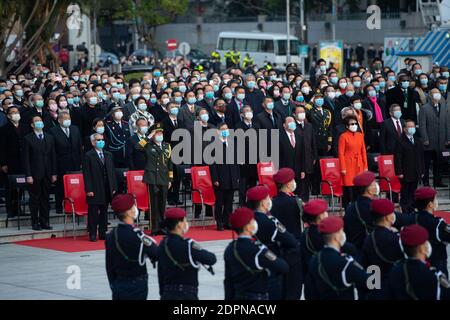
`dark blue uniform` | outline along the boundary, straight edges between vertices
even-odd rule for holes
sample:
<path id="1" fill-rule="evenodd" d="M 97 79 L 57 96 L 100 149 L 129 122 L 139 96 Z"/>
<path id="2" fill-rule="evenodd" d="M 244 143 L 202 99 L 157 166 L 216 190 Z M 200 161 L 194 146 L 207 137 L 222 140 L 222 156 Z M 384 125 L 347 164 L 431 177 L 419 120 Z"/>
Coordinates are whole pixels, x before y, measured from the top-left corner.
<path id="1" fill-rule="evenodd" d="M 279 220 L 286 227 L 287 231 L 293 235 L 298 241 L 302 232 L 302 226 L 303 222 L 301 219 L 300 205 L 302 205 L 297 201 L 298 197 L 290 195 L 284 192 L 280 192 L 277 196 L 272 199 L 273 203 L 271 211 L 271 214 Z"/>
<path id="2" fill-rule="evenodd" d="M 301 235 L 300 240 L 300 245 L 302 261 L 302 265 L 303 275 L 305 279 L 308 272 L 309 265 L 312 257 L 322 249 L 324 245 L 323 239 L 323 235 L 319 232 L 317 224 L 310 224 L 304 231 Z M 359 252 L 353 244 L 346 242 L 342 248 L 341 251 L 353 257 L 357 260 L 359 260 Z"/>
<path id="3" fill-rule="evenodd" d="M 106 149 L 113 154 L 114 163 L 116 168 L 126 168 L 126 143 L 130 137 L 130 131 L 128 122 L 122 121 L 119 123 L 113 120 L 107 120 L 106 123 L 106 128 L 105 132 L 106 136 Z"/>
<path id="4" fill-rule="evenodd" d="M 448 277 L 446 243 L 450 242 L 450 226 L 442 219 L 434 216 L 430 213 L 426 211 L 420 211 L 414 214 L 414 219 L 416 223 L 427 229 L 429 236 L 429 240 L 432 246 L 432 254 L 429 261 L 433 267 L 442 272 Z"/>
<path id="5" fill-rule="evenodd" d="M 309 268 L 308 275 L 305 282 L 305 298 L 308 300 L 352 300 L 356 299 L 356 288 L 361 290 L 357 292 L 359 298 L 367 287 L 367 280 L 369 276 L 361 266 L 350 256 L 341 253 L 336 249 L 331 247 L 325 246 L 319 253 L 312 258 Z"/>
<path id="6" fill-rule="evenodd" d="M 157 245 L 150 238 L 145 236 L 139 229 L 135 228 L 131 225 L 119 223 L 119 225 L 106 235 L 106 240 L 105 245 L 106 249 L 105 253 L 106 257 L 106 268 L 108 279 L 113 295 L 113 300 L 146 300 L 148 293 L 148 280 L 147 269 L 145 263 L 145 256 L 149 257 L 154 264 L 157 258 Z"/>
<path id="7" fill-rule="evenodd" d="M 270 300 L 279 300 L 283 298 L 292 298 L 296 295 L 300 296 L 301 292 L 302 278 L 300 253 L 299 248 L 299 243 L 292 234 L 288 232 L 282 223 L 278 219 L 273 216 L 256 211 L 255 212 L 255 219 L 258 224 L 258 231 L 255 236 L 260 242 L 268 247 L 276 256 L 284 258 L 287 261 L 290 268 L 294 270 L 289 276 L 293 277 L 290 282 L 283 281 L 281 274 L 274 272 L 270 275 L 269 282 L 269 296 Z M 288 294 L 283 294 L 284 292 Z"/>
<path id="8" fill-rule="evenodd" d="M 397 300 L 438 300 L 443 299 L 448 300 L 450 297 L 449 284 L 445 275 L 441 272 L 433 268 L 429 268 L 425 263 L 417 259 L 408 258 L 395 265 L 390 272 L 389 281 L 390 292 L 393 298 Z"/>
<path id="9" fill-rule="evenodd" d="M 202 264 L 209 266 L 214 265 L 217 260 L 215 254 L 202 249 L 198 244 L 191 239 L 187 239 L 175 234 L 170 234 L 162 240 L 158 249 L 158 277 L 161 300 L 198 300 L 198 272 Z"/>
<path id="10" fill-rule="evenodd" d="M 225 294 L 225 300 L 269 300 L 268 287 L 268 280 L 269 274 L 274 273 L 279 274 L 288 272 L 289 268 L 286 262 L 279 258 L 263 244 L 254 241 L 252 238 L 242 236 L 230 243 L 227 247 L 224 254 L 225 266 L 225 278 L 224 282 Z"/>
<path id="11" fill-rule="evenodd" d="M 347 207 L 344 218 L 344 231 L 347 237 L 347 241 L 348 241 L 355 245 L 358 249 L 362 248 L 365 238 L 373 229 L 373 220 L 370 213 L 370 205 L 372 201 L 371 199 L 363 196 L 359 196 L 357 200 L 353 202 Z"/>
<path id="12" fill-rule="evenodd" d="M 363 245 L 362 256 L 362 265 L 366 268 L 372 265 L 376 265 L 380 268 L 381 276 L 381 289 L 373 289 L 368 294 L 368 299 L 383 299 L 381 300 L 389 299 L 388 284 L 389 273 L 394 264 L 405 258 L 405 255 L 401 246 L 399 234 L 385 227 L 376 226 L 373 232 L 370 233 L 366 238 Z"/>

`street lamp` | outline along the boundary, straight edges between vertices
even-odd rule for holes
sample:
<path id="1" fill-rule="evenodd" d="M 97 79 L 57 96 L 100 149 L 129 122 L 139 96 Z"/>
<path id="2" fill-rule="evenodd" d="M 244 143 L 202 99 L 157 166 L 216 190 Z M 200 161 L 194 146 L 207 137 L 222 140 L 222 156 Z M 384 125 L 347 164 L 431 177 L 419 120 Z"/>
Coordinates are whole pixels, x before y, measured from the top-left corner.
<path id="1" fill-rule="evenodd" d="M 287 24 L 287 46 L 286 65 L 290 64 L 291 60 L 290 35 L 290 0 L 286 0 L 286 6 Z"/>

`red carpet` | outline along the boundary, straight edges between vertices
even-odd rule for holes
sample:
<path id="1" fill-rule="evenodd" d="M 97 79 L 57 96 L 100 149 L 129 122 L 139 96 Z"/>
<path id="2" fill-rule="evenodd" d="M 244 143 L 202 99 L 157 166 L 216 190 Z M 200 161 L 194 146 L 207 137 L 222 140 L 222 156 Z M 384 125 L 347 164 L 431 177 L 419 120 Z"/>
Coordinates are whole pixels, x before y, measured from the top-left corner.
<path id="1" fill-rule="evenodd" d="M 450 224 L 450 212 L 441 211 L 437 211 L 433 214 L 437 217 L 443 218 L 447 224 Z"/>
<path id="2" fill-rule="evenodd" d="M 104 241 L 90 242 L 87 236 L 79 236 L 74 241 L 73 237 L 60 238 L 56 238 L 15 242 L 15 244 L 38 248 L 58 251 L 70 253 L 103 250 L 105 246 Z M 232 231 L 224 231 L 220 232 L 215 229 L 215 227 L 207 227 L 204 229 L 200 227 L 192 227 L 186 236 L 186 238 L 191 238 L 198 242 L 222 240 L 232 240 Z M 159 243 L 162 239 L 162 235 L 154 238 Z"/>

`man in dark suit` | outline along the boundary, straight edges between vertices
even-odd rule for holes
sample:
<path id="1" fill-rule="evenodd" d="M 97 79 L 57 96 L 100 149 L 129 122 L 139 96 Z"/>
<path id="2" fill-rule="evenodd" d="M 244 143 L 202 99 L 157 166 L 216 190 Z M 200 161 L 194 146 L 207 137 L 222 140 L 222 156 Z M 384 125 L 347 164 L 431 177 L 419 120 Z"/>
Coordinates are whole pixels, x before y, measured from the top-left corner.
<path id="1" fill-rule="evenodd" d="M 145 156 L 143 152 L 137 148 L 137 144 L 143 139 L 145 139 L 149 130 L 149 121 L 145 118 L 139 118 L 136 122 L 136 129 L 137 129 L 136 133 L 127 140 L 126 147 L 126 164 L 128 169 L 133 171 L 140 170 L 144 170 L 146 162 Z"/>
<path id="2" fill-rule="evenodd" d="M 0 129 L 0 170 L 6 175 L 15 175 L 24 173 L 22 157 L 24 144 L 24 130 L 23 126 L 20 122 L 20 114 L 18 106 L 11 106 L 6 111 L 8 123 Z M 16 216 L 18 211 L 17 203 L 19 194 L 16 189 L 9 189 L 8 183 L 8 179 L 6 179 L 6 208 L 8 216 L 11 217 Z"/>
<path id="3" fill-rule="evenodd" d="M 88 137 L 92 132 L 92 127 L 94 119 L 99 118 L 103 119 L 106 115 L 106 111 L 102 108 L 100 104 L 97 96 L 95 92 L 88 91 L 84 96 L 86 103 L 82 106 L 76 110 L 74 120 L 74 125 L 78 126 L 81 132 L 82 137 Z"/>
<path id="4" fill-rule="evenodd" d="M 244 106 L 248 104 L 246 100 L 245 88 L 240 86 L 239 86 L 235 88 L 235 98 L 231 100 L 231 102 L 227 105 L 226 109 L 226 113 L 227 113 L 232 125 L 234 125 L 230 128 L 234 128 L 235 125 L 241 121 L 240 114 L 241 116 L 241 110 Z"/>
<path id="5" fill-rule="evenodd" d="M 399 80 L 399 84 L 395 87 L 391 89 L 386 92 L 386 108 L 388 108 L 393 104 L 397 104 L 401 106 L 402 114 L 403 118 L 410 119 L 417 122 L 417 118 L 416 103 L 420 103 L 420 98 L 417 91 L 413 88 L 410 87 L 410 78 L 406 75 L 401 75 Z"/>
<path id="6" fill-rule="evenodd" d="M 222 123 L 217 127 L 218 131 L 218 138 L 212 143 L 216 143 L 218 148 L 222 147 L 222 159 L 216 154 L 216 162 L 210 166 L 211 178 L 213 183 L 216 199 L 215 212 L 217 227 L 218 231 L 223 231 L 224 227 L 230 229 L 228 220 L 232 210 L 234 191 L 238 189 L 239 185 L 239 167 L 236 162 L 236 152 L 231 150 L 232 145 L 228 139 L 230 132 L 226 123 Z M 233 152 L 235 156 L 232 163 L 228 163 L 227 159 L 229 152 Z"/>
<path id="7" fill-rule="evenodd" d="M 25 133 L 28 134 L 33 131 L 31 127 L 32 120 L 34 116 L 40 116 L 44 124 L 44 131 L 48 132 L 52 126 L 52 119 L 48 111 L 44 107 L 44 100 L 42 96 L 38 94 L 36 94 L 30 97 L 31 102 L 31 106 L 28 108 L 23 107 L 19 109 L 21 114 L 21 119 L 20 121 Z"/>
<path id="8" fill-rule="evenodd" d="M 264 95 L 263 93 L 260 89 L 256 88 L 256 79 L 254 75 L 253 74 L 249 74 L 246 78 L 246 90 L 245 95 L 246 101 L 248 104 L 252 109 L 254 114 L 256 115 L 262 112 L 262 104 L 264 99 Z"/>
<path id="9" fill-rule="evenodd" d="M 57 213 L 62 213 L 62 204 L 64 193 L 63 176 L 69 172 L 73 172 L 80 171 L 81 165 L 82 142 L 79 130 L 76 126 L 71 126 L 71 120 L 70 113 L 66 111 L 61 111 L 58 115 L 58 121 L 59 125 L 50 129 L 50 133 L 53 137 L 55 141 L 55 148 L 57 164 L 57 170 L 58 178 L 56 182 L 55 197 L 55 205 Z"/>
<path id="10" fill-rule="evenodd" d="M 414 212 L 414 193 L 417 188 L 419 180 L 422 178 L 425 169 L 424 164 L 424 148 L 422 142 L 416 134 L 416 129 L 414 121 L 410 120 L 406 120 L 400 140 L 396 145 L 394 161 L 396 174 L 399 178 L 401 183 L 401 194 L 400 203 L 403 213 L 410 213 Z"/>
<path id="11" fill-rule="evenodd" d="M 296 123 L 293 117 L 287 117 L 285 120 L 283 129 L 280 130 L 279 141 L 279 168 L 288 168 L 292 169 L 295 173 L 296 182 L 299 186 L 301 180 L 305 178 L 305 173 L 303 167 L 304 158 L 303 145 L 303 140 L 299 137 Z"/>
<path id="12" fill-rule="evenodd" d="M 318 157 L 317 154 L 316 143 L 312 125 L 306 121 L 306 112 L 304 107 L 299 106 L 295 108 L 295 116 L 297 127 L 296 133 L 300 138 L 302 142 L 303 150 L 302 152 L 303 156 L 303 170 L 305 174 L 303 179 L 300 180 L 300 183 L 296 193 L 300 196 L 303 201 L 305 202 L 309 201 L 309 197 L 311 185 L 311 177 L 314 172 L 314 167 Z"/>
<path id="13" fill-rule="evenodd" d="M 393 155 L 396 149 L 396 145 L 400 142 L 402 133 L 402 129 L 404 126 L 404 122 L 402 118 L 401 120 L 402 113 L 400 105 L 394 104 L 389 107 L 390 118 L 385 120 L 382 124 L 380 132 L 380 151 L 382 155 Z"/>
<path id="14" fill-rule="evenodd" d="M 57 182 L 57 172 L 55 146 L 54 138 L 49 134 L 43 132 L 44 124 L 40 116 L 33 116 L 31 125 L 33 132 L 24 137 L 24 166 L 27 182 L 29 186 L 30 202 L 30 209 L 32 221 L 32 229 L 37 231 L 42 229 L 47 230 L 53 229 L 49 225 L 49 192 L 51 183 Z"/>
<path id="15" fill-rule="evenodd" d="M 286 117 L 292 116 L 293 113 L 295 108 L 295 105 L 291 98 L 291 91 L 290 87 L 286 86 L 284 86 L 281 90 L 281 99 L 275 103 L 275 112 L 277 112 L 281 117 L 282 121 L 284 121 Z"/>
<path id="16" fill-rule="evenodd" d="M 274 107 L 275 107 L 273 98 L 269 97 L 265 97 L 263 105 L 263 110 L 265 111 L 259 113 L 256 117 L 255 122 L 260 129 L 267 129 L 267 154 L 272 156 L 271 138 L 272 134 L 272 130 L 281 129 L 283 128 L 283 122 L 280 115 L 276 111 L 275 113 Z"/>
<path id="17" fill-rule="evenodd" d="M 227 107 L 226 102 L 222 99 L 220 98 L 215 101 L 214 102 L 213 109 L 210 114 L 208 123 L 215 127 L 223 122 L 228 123 L 226 124 L 230 127 L 228 128 L 234 128 L 237 123 L 233 123 L 232 114 L 228 112 L 227 111 Z M 239 123 L 240 121 L 240 116 L 239 118 Z"/>
<path id="18" fill-rule="evenodd" d="M 117 183 L 112 153 L 104 150 L 105 145 L 104 136 L 100 134 L 92 134 L 91 139 L 93 149 L 86 153 L 83 160 L 83 173 L 88 206 L 88 225 L 89 239 L 92 243 L 97 241 L 97 231 L 100 240 L 104 240 L 106 235 L 108 218 L 107 214 L 108 206 L 117 190 Z"/>
<path id="19" fill-rule="evenodd" d="M 252 156 L 254 156 L 250 154 L 250 146 L 253 142 L 248 138 L 246 138 L 245 145 L 245 163 L 240 165 L 239 195 L 239 202 L 240 206 L 244 206 L 246 199 L 246 194 L 247 190 L 256 185 L 258 178 L 257 172 L 257 168 L 256 164 L 250 162 Z M 242 129 L 244 132 L 249 134 L 248 130 L 252 130 L 256 137 L 256 141 L 258 138 L 258 134 L 259 126 L 254 120 L 254 114 L 251 106 L 247 105 L 242 110 L 241 116 L 243 120 L 236 125 L 236 130 Z M 256 154 L 256 161 L 258 161 L 258 155 Z M 254 148 L 257 144 L 257 141 L 255 142 Z"/>

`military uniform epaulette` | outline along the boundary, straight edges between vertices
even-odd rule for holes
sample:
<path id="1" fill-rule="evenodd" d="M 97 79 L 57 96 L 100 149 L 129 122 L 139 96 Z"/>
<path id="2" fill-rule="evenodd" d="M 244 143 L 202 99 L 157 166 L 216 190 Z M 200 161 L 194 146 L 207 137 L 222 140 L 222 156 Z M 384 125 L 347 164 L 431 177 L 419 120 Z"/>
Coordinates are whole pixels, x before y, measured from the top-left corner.
<path id="1" fill-rule="evenodd" d="M 312 109 L 312 105 L 310 104 L 306 104 L 305 107 L 305 109 L 309 111 L 310 110 Z"/>

